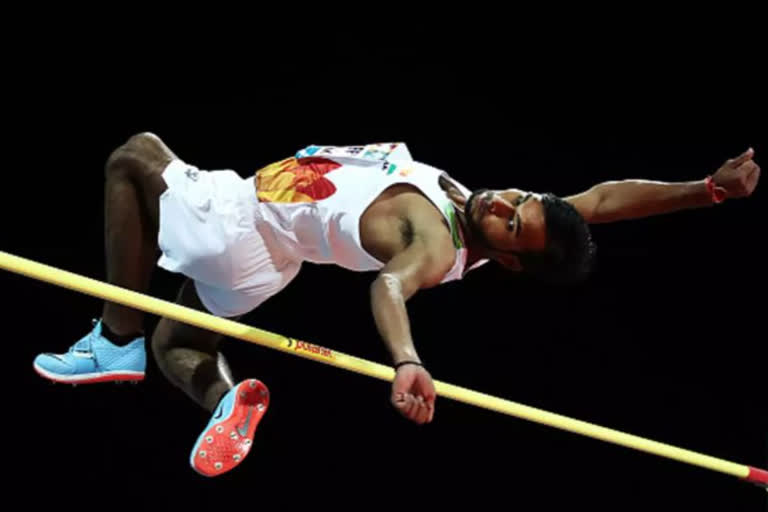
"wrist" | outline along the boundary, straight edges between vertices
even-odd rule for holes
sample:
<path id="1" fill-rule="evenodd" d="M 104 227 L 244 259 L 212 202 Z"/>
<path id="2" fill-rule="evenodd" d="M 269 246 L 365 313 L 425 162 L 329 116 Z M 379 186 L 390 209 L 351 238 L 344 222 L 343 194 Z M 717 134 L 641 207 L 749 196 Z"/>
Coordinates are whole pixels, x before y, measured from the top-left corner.
<path id="1" fill-rule="evenodd" d="M 722 202 L 726 199 L 726 189 L 720 186 L 715 182 L 714 177 L 711 175 L 706 178 L 703 181 L 709 203 L 714 204 L 718 204 Z"/>
<path id="2" fill-rule="evenodd" d="M 397 357 L 392 357 L 393 365 L 397 365 L 402 364 L 408 362 L 412 362 L 416 364 L 422 364 L 421 359 L 415 354 L 411 356 L 409 355 L 404 355 Z"/>
<path id="3" fill-rule="evenodd" d="M 399 364 L 403 362 L 413 362 L 421 364 L 421 360 L 416 351 L 414 347 L 411 344 L 410 346 L 400 347 L 395 348 L 391 353 L 391 358 L 394 365 Z"/>
<path id="4" fill-rule="evenodd" d="M 396 372 L 401 366 L 408 365 L 414 365 L 423 367 L 423 364 L 419 361 L 404 360 L 393 365 Z"/>

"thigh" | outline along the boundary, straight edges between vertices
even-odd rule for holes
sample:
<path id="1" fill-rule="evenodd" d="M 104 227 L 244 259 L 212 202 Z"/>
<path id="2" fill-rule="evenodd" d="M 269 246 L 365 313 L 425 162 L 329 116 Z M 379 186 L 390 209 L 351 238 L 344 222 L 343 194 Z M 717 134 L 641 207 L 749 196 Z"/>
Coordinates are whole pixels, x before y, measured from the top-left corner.
<path id="1" fill-rule="evenodd" d="M 153 221 L 155 226 L 159 226 L 159 207 L 161 195 L 166 191 L 168 187 L 163 177 L 163 173 L 170 163 L 179 159 L 160 138 L 155 137 L 148 140 L 144 145 L 142 153 L 143 165 L 140 172 L 141 188 L 148 213 Z"/>
<path id="2" fill-rule="evenodd" d="M 269 253 L 262 247 L 256 246 L 247 257 L 238 258 L 237 250 L 232 256 L 240 271 L 237 275 L 231 286 L 225 287 L 213 286 L 201 281 L 195 281 L 194 285 L 198 297 L 206 309 L 216 316 L 231 318 L 241 316 L 250 312 L 281 291 L 299 274 L 301 263 L 286 259 L 275 261 L 269 258 Z"/>

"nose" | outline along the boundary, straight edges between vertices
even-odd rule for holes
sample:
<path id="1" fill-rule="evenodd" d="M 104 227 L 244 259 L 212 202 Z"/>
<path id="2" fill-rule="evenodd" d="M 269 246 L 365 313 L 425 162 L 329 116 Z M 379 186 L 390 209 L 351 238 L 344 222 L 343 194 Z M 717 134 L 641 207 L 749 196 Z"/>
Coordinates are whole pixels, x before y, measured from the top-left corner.
<path id="1" fill-rule="evenodd" d="M 514 213 L 515 209 L 513 205 L 500 197 L 494 194 L 489 198 L 488 211 L 493 214 L 497 216 L 502 217 L 509 216 Z"/>

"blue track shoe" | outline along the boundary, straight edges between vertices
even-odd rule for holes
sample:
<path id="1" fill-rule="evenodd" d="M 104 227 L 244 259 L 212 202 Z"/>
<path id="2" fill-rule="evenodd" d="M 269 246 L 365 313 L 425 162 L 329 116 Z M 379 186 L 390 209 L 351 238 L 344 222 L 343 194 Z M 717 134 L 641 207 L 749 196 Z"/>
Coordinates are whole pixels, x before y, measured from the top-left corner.
<path id="1" fill-rule="evenodd" d="M 101 321 L 94 321 L 94 329 L 71 347 L 67 353 L 61 354 L 46 353 L 38 355 L 34 362 L 34 368 L 42 377 L 59 383 L 80 384 L 116 381 L 142 381 L 145 375 L 146 355 L 143 336 L 124 346 L 116 346 L 101 335 Z"/>
<path id="2" fill-rule="evenodd" d="M 223 396 L 208 424 L 199 437 L 190 455 L 190 466 L 200 474 L 209 477 L 218 476 L 233 469 L 242 462 L 249 452 L 256 429 L 266 411 L 269 404 L 269 393 L 267 387 L 257 379 L 248 379 L 238 384 Z"/>

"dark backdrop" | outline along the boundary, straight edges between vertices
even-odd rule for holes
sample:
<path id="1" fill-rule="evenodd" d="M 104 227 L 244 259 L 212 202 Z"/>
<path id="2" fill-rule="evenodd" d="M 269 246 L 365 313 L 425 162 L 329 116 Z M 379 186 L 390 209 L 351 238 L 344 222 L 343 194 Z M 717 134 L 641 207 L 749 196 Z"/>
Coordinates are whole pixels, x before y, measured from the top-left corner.
<path id="1" fill-rule="evenodd" d="M 567 195 L 608 179 L 643 178 L 670 181 L 700 180 L 751 145 L 764 168 L 767 151 L 764 102 L 751 81 L 720 80 L 748 60 L 714 64 L 693 51 L 682 70 L 675 55 L 652 64 L 639 50 L 623 60 L 591 64 L 566 48 L 562 62 L 537 61 L 529 68 L 502 51 L 472 54 L 441 52 L 437 43 L 417 51 L 404 45 L 384 50 L 345 44 L 333 58 L 254 63 L 246 79 L 228 74 L 230 61 L 202 55 L 214 72 L 195 71 L 191 57 L 182 64 L 152 62 L 151 74 L 121 74 L 113 67 L 85 80 L 71 60 L 52 58 L 46 68 L 20 78 L 5 107 L 7 165 L 3 186 L 1 250 L 103 280 L 103 164 L 111 150 L 137 131 L 157 132 L 179 156 L 204 169 L 233 168 L 244 176 L 311 143 L 343 145 L 404 140 L 416 159 L 446 170 L 469 187 L 516 187 Z M 90 510 L 168 506 L 182 511 L 230 507 L 275 510 L 305 506 L 365 510 L 375 506 L 535 510 L 762 510 L 765 492 L 730 477 L 439 398 L 434 423 L 420 428 L 401 419 L 388 404 L 389 384 L 235 340 L 222 345 L 237 378 L 258 377 L 270 387 L 273 402 L 258 431 L 251 456 L 234 472 L 208 481 L 188 468 L 189 451 L 208 416 L 163 379 L 151 357 L 145 382 L 137 386 L 54 386 L 34 374 L 31 361 L 38 352 L 64 350 L 87 331 L 101 309 L 97 299 L 5 272 L 0 275 L 6 345 L 13 348 L 5 364 L 17 375 L 5 384 L 14 404 L 6 416 L 6 466 L 20 494 L 48 508 Z M 414 338 L 433 378 L 748 465 L 767 467 L 765 298 L 765 186 L 763 182 L 752 198 L 666 216 L 594 227 L 600 263 L 590 282 L 575 288 L 546 287 L 516 280 L 490 264 L 464 280 L 420 293 L 409 303 Z M 305 265 L 297 280 L 242 321 L 255 326 L 379 362 L 389 362 L 369 312 L 368 286 L 374 275 L 353 273 L 329 266 Z M 182 278 L 157 270 L 150 294 L 172 301 Z M 150 334 L 158 318 L 146 318 Z"/>

